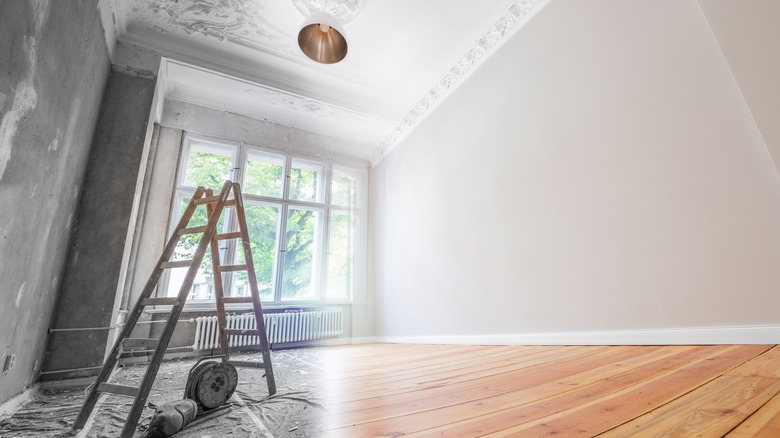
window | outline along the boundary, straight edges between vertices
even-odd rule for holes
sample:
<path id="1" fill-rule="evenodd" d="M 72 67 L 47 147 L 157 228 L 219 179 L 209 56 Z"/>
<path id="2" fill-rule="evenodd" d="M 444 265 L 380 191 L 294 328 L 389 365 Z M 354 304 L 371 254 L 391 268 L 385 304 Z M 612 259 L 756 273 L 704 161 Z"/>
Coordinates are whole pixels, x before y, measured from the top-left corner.
<path id="1" fill-rule="evenodd" d="M 345 302 L 351 300 L 356 284 L 361 278 L 356 262 L 365 249 L 365 191 L 367 174 L 364 168 L 271 151 L 241 143 L 218 141 L 187 135 L 185 139 L 179 166 L 170 231 L 175 226 L 197 187 L 202 186 L 219 191 L 227 178 L 239 182 L 241 186 L 258 290 L 262 301 L 267 304 L 286 304 L 325 301 Z M 215 300 L 210 254 L 207 250 L 187 300 L 207 302 Z M 223 272 L 223 285 L 227 296 L 246 296 L 250 294 L 247 272 Z M 220 256 L 223 264 L 244 264 L 244 253 L 238 239 L 221 241 Z M 165 296 L 176 296 L 182 286 L 186 268 L 169 269 L 162 288 Z M 201 235 L 190 235 L 180 238 L 173 260 L 191 259 Z M 226 208 L 218 225 L 218 231 L 223 233 L 238 230 L 234 209 Z M 188 226 L 206 225 L 206 212 L 204 206 L 199 206 Z"/>

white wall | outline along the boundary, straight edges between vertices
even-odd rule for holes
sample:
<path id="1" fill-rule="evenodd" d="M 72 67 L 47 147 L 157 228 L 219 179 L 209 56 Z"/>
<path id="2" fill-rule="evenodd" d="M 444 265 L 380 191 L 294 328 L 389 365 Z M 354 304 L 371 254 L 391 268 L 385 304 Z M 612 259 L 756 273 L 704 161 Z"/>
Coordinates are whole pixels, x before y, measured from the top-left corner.
<path id="1" fill-rule="evenodd" d="M 374 169 L 372 192 L 377 334 L 389 340 L 413 336 L 427 341 L 462 335 L 479 336 L 512 335 L 564 332 L 619 332 L 628 336 L 599 339 L 626 342 L 653 341 L 648 337 L 630 337 L 634 330 L 768 325 L 762 334 L 776 337 L 780 330 L 780 179 L 742 96 L 699 5 L 695 0 L 633 1 L 616 0 L 580 1 L 553 0 L 519 31 Z"/>
<path id="2" fill-rule="evenodd" d="M 773 0 L 745 0 L 736 2 L 727 0 L 699 0 L 707 19 L 745 98 L 764 140 L 774 159 L 776 166 L 780 168 L 780 123 L 776 123 L 780 112 L 780 83 L 777 79 L 780 75 L 780 2 Z"/>

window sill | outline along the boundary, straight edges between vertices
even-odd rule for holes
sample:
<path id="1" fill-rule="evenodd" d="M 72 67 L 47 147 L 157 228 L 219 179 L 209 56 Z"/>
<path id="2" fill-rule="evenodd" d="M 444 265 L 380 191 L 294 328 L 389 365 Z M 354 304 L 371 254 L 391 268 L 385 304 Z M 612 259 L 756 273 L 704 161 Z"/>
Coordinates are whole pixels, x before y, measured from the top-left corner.
<path id="1" fill-rule="evenodd" d="M 315 302 L 309 301 L 299 301 L 295 302 L 288 302 L 277 304 L 262 304 L 263 311 L 279 312 L 284 310 L 301 308 L 305 309 L 326 307 L 331 306 L 351 306 L 352 301 L 319 301 Z M 204 302 L 190 303 L 186 303 L 181 313 L 198 313 L 216 311 L 216 303 L 213 301 L 202 301 Z M 225 306 L 226 312 L 247 311 L 254 307 L 250 304 L 229 304 Z M 144 310 L 145 313 L 154 314 L 170 313 L 172 306 L 155 306 Z"/>

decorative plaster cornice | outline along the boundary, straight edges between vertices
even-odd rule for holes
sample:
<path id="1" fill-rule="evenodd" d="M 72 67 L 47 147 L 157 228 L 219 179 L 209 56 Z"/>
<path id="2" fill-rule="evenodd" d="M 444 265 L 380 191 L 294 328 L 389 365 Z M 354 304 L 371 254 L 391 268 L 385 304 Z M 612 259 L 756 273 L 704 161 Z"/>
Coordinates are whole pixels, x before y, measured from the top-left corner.
<path id="1" fill-rule="evenodd" d="M 359 12 L 361 5 L 361 0 L 291 0 L 292 3 L 300 13 L 306 16 L 316 13 L 325 13 L 337 18 L 343 23 L 351 21 Z"/>
<path id="2" fill-rule="evenodd" d="M 364 123 L 366 119 L 381 120 L 375 117 L 362 113 L 342 108 L 314 99 L 279 90 L 257 84 L 253 84 L 243 88 L 243 93 L 247 95 L 255 98 L 259 101 L 276 107 L 293 111 L 320 118 L 326 119 L 345 124 L 356 123 Z"/>
<path id="3" fill-rule="evenodd" d="M 169 0 L 150 0 L 147 5 L 135 0 L 131 8 L 133 16 L 141 22 L 152 24 L 154 31 L 165 34 L 172 28 L 188 34 L 201 34 L 222 41 L 227 41 L 257 50 L 268 50 L 288 54 L 294 53 L 294 47 L 286 39 L 280 38 L 278 30 L 267 30 L 268 20 L 263 19 L 264 13 L 262 3 L 254 1 L 240 0 L 178 0 L 174 2 Z"/>
<path id="4" fill-rule="evenodd" d="M 509 35 L 511 30 L 531 16 L 531 12 L 539 5 L 547 2 L 549 0 L 520 0 L 510 6 L 505 13 L 482 37 L 478 39 L 469 51 L 454 65 L 450 69 L 435 86 L 430 89 L 395 127 L 389 135 L 377 148 L 372 155 L 372 165 L 376 165 L 386 155 L 416 126 L 425 118 L 442 99 L 458 86 L 474 69 L 486 55 L 493 52 Z"/>
<path id="5" fill-rule="evenodd" d="M 207 106 L 228 111 L 237 111 L 258 118 L 352 141 L 367 142 L 367 136 L 372 140 L 367 144 L 376 145 L 381 137 L 369 132 L 388 132 L 394 122 L 361 112 L 352 110 L 318 100 L 214 71 L 204 68 L 165 58 L 163 65 L 165 81 L 172 83 L 168 96 L 180 101 Z M 210 75 L 212 79 L 210 86 L 222 94 L 222 99 L 208 97 L 202 93 L 188 91 L 198 88 L 200 78 L 202 74 Z M 319 119 L 330 122 L 328 126 L 339 129 L 323 129 L 316 124 L 300 125 L 300 117 L 306 117 L 310 120 Z M 264 109 L 258 109 L 258 104 L 268 105 L 283 111 L 275 111 L 269 112 Z M 344 129 L 350 127 L 357 129 Z"/>

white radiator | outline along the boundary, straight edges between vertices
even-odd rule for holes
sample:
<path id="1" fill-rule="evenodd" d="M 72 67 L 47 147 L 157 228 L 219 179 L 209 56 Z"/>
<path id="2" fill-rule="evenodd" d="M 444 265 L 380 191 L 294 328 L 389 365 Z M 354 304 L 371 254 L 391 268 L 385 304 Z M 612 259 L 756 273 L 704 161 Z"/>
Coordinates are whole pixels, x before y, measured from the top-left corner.
<path id="1" fill-rule="evenodd" d="M 287 343 L 338 337 L 343 333 L 343 309 L 338 307 L 319 310 L 290 313 L 272 313 L 263 315 L 266 332 L 269 344 Z M 218 323 L 217 316 L 196 317 L 196 329 L 195 340 L 192 348 L 198 350 L 219 348 Z M 256 329 L 256 322 L 253 312 L 227 316 L 227 328 L 252 330 Z M 228 343 L 230 347 L 236 347 L 260 345 L 259 336 L 246 336 L 234 335 L 228 337 Z"/>

